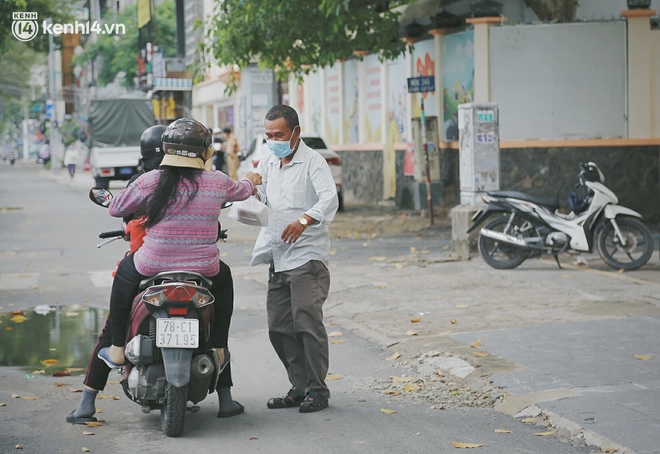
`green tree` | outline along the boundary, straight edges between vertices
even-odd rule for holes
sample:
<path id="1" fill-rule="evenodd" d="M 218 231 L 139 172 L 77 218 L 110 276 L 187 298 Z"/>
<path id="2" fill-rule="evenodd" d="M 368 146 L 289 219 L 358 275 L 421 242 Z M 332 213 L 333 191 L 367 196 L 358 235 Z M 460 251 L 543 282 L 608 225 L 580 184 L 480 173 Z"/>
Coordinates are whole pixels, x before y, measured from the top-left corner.
<path id="1" fill-rule="evenodd" d="M 347 58 L 356 50 L 365 50 L 378 53 L 381 60 L 393 59 L 405 52 L 407 47 L 398 37 L 398 13 L 391 8 L 411 0 L 390 1 L 376 0 L 302 0 L 298 1 L 262 0 L 258 2 L 250 0 L 216 0 L 213 13 L 204 25 L 208 40 L 198 48 L 199 62 L 196 66 L 196 72 L 200 73 L 210 65 L 237 65 L 242 68 L 257 60 L 261 67 L 278 70 L 278 77 L 282 80 L 292 74 L 297 77 L 301 77 L 317 67 L 333 64 L 336 60 Z"/>
<path id="2" fill-rule="evenodd" d="M 3 106 L 3 115 L 0 121 L 0 131 L 20 130 L 21 122 L 24 118 L 25 103 L 34 95 L 35 99 L 41 98 L 40 87 L 29 87 L 32 66 L 45 63 L 46 59 L 45 55 L 35 52 L 25 43 L 14 40 L 7 43 L 3 53 L 0 53 L 0 65 L 3 69 L 0 73 L 0 96 Z"/>
<path id="3" fill-rule="evenodd" d="M 38 22 L 40 30 L 42 23 L 45 19 L 52 18 L 54 23 L 69 23 L 73 18 L 73 2 L 65 0 L 2 0 L 0 3 L 0 54 L 4 53 L 8 49 L 8 45 L 12 42 L 17 41 L 12 34 L 13 12 L 34 12 L 38 13 Z M 36 37 L 26 43 L 28 47 L 39 52 L 48 52 L 49 41 L 47 34 L 39 33 Z"/>
<path id="4" fill-rule="evenodd" d="M 74 59 L 74 64 L 81 65 L 86 62 L 97 61 L 97 58 L 102 57 L 98 79 L 99 85 L 104 86 L 114 81 L 117 74 L 123 71 L 126 75 L 121 85 L 128 86 L 134 86 L 134 81 L 137 76 L 137 58 L 139 50 L 136 5 L 122 10 L 117 17 L 112 17 L 112 22 L 124 24 L 127 33 L 123 35 L 99 35 L 96 42 L 88 44 L 83 52 Z M 176 56 L 176 21 L 174 0 L 164 2 L 157 2 L 155 10 L 156 14 L 155 23 L 155 43 L 167 58 Z"/>
<path id="5" fill-rule="evenodd" d="M 524 0 L 524 2 L 542 21 L 551 21 L 555 20 L 561 22 L 570 22 L 574 21 L 577 13 L 578 0 Z"/>

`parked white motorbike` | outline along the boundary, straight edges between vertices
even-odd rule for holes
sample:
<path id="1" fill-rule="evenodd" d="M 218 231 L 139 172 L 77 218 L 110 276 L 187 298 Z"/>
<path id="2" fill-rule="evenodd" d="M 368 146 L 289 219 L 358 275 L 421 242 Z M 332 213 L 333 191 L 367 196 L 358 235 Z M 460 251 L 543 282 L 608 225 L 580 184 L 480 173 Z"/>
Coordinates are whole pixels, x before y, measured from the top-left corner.
<path id="1" fill-rule="evenodd" d="M 635 270 L 647 263 L 653 253 L 654 243 L 651 233 L 641 220 L 642 216 L 633 210 L 619 205 L 617 196 L 604 185 L 604 175 L 594 162 L 580 163 L 579 186 L 587 189 L 587 198 L 582 198 L 573 193 L 569 199 L 572 211 L 568 214 L 558 213 L 559 205 L 556 199 L 537 197 L 514 191 L 489 191 L 481 198 L 488 206 L 474 215 L 472 225 L 467 232 L 475 230 L 484 220 L 493 217 L 480 232 L 478 243 L 480 254 L 490 266 L 500 269 L 512 269 L 520 265 L 528 258 L 546 254 L 553 255 L 561 268 L 558 256 L 563 253 L 593 252 L 594 243 L 602 259 L 614 269 Z"/>

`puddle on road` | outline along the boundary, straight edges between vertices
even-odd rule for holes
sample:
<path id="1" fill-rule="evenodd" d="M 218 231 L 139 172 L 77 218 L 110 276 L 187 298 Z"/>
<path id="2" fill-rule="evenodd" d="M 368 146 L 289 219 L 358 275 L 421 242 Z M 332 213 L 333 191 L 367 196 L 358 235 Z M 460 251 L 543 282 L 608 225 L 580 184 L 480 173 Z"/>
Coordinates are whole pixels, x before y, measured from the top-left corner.
<path id="1" fill-rule="evenodd" d="M 75 376 L 84 374 L 98 336 L 105 323 L 108 310 L 70 306 L 55 307 L 40 306 L 31 310 L 0 313 L 0 366 L 20 367 L 28 373 L 42 373 L 48 375 L 65 376 L 70 375 Z"/>

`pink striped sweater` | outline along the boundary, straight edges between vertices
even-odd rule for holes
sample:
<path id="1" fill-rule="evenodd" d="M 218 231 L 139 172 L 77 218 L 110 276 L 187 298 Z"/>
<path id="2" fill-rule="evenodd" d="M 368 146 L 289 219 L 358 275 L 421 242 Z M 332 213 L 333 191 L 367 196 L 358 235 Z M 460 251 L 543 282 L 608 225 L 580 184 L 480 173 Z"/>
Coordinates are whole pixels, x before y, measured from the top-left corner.
<path id="1" fill-rule="evenodd" d="M 222 204 L 226 202 L 245 200 L 252 194 L 254 187 L 251 181 L 246 178 L 236 182 L 221 172 L 203 170 L 198 180 L 199 187 L 195 197 L 186 207 L 180 202 L 171 207 L 161 221 L 156 225 L 147 229 L 144 244 L 135 254 L 134 260 L 137 271 L 146 276 L 151 276 L 163 271 L 181 270 L 192 271 L 211 277 L 219 272 L 219 252 L 216 244 L 218 232 L 218 221 Z M 112 216 L 123 217 L 133 213 L 145 212 L 147 196 L 155 190 L 158 179 L 162 171 L 154 170 L 143 175 L 126 189 L 113 198 L 109 206 L 109 211 Z M 182 199 L 187 200 L 191 191 L 180 184 L 178 192 Z"/>

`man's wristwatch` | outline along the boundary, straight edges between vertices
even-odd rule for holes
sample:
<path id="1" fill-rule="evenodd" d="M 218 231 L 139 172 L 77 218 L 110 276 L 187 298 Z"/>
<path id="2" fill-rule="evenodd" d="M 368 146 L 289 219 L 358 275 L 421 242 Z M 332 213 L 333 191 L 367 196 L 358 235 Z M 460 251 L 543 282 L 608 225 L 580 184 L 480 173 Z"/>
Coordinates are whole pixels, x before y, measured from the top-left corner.
<path id="1" fill-rule="evenodd" d="M 303 225 L 305 231 L 309 226 L 307 219 L 304 217 L 300 217 L 298 220 L 299 223 Z"/>

